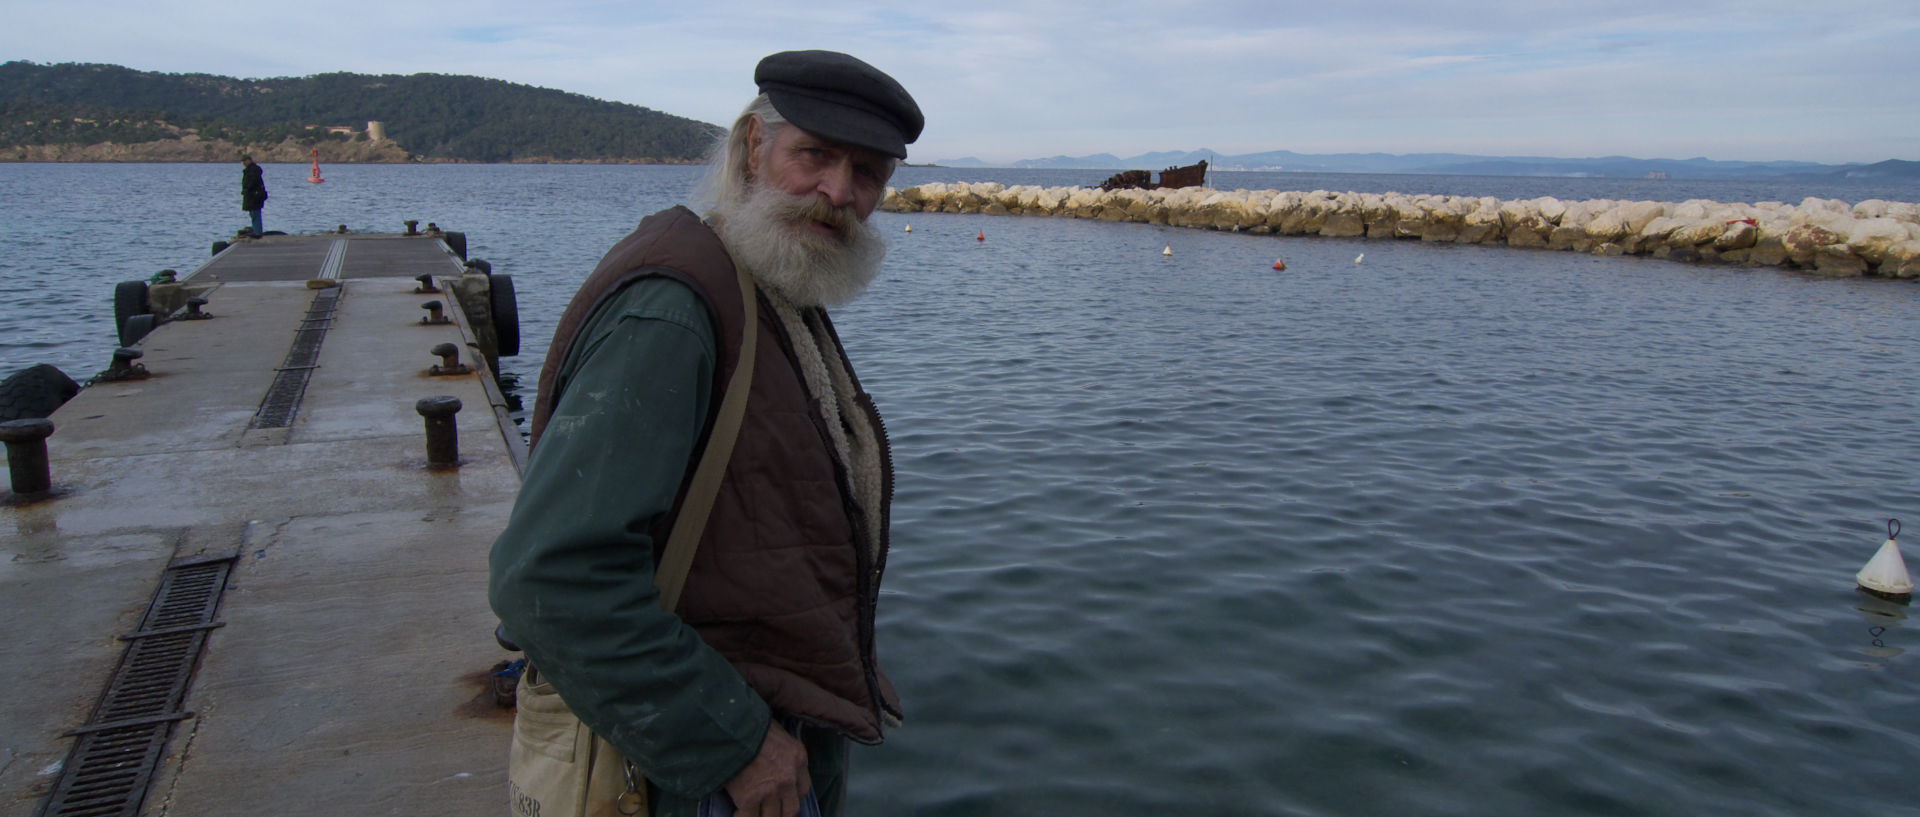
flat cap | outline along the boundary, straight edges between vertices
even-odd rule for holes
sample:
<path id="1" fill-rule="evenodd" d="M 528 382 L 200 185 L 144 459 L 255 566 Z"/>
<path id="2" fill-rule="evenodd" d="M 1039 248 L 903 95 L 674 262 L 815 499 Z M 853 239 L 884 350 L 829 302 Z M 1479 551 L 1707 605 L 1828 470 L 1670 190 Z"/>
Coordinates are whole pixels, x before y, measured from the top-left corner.
<path id="1" fill-rule="evenodd" d="M 766 57 L 757 65 L 753 79 L 761 92 L 767 95 L 775 110 L 790 123 L 824 138 L 871 149 L 904 160 L 907 144 L 916 140 L 925 125 L 922 113 L 910 95 L 896 80 L 865 62 L 844 53 L 820 50 L 780 52 Z"/>

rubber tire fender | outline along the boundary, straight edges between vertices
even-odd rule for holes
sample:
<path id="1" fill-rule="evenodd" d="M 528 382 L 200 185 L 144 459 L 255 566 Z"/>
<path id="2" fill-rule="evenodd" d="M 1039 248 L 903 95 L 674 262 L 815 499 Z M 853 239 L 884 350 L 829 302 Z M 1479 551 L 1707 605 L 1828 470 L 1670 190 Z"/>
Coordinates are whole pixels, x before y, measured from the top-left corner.
<path id="1" fill-rule="evenodd" d="M 442 238 L 447 247 L 463 261 L 467 259 L 467 240 L 464 232 L 448 231 L 442 234 Z"/>
<path id="2" fill-rule="evenodd" d="M 47 417 L 81 390 L 78 384 L 54 365 L 42 363 L 23 369 L 0 381 L 0 422 Z"/>
<path id="3" fill-rule="evenodd" d="M 122 326 L 120 344 L 123 347 L 133 346 L 153 330 L 156 324 L 156 316 L 149 313 L 131 316 Z"/>
<path id="4" fill-rule="evenodd" d="M 517 299 L 511 274 L 494 274 L 489 277 L 489 303 L 498 346 L 498 355 L 502 357 L 518 356 L 520 348 L 520 334 L 517 307 Z"/>
<path id="5" fill-rule="evenodd" d="M 144 281 L 127 281 L 116 284 L 113 297 L 114 309 L 114 325 L 119 333 L 121 346 L 132 345 L 126 335 L 125 328 L 129 319 L 138 315 L 150 314 L 150 303 L 148 293 L 148 283 Z"/>

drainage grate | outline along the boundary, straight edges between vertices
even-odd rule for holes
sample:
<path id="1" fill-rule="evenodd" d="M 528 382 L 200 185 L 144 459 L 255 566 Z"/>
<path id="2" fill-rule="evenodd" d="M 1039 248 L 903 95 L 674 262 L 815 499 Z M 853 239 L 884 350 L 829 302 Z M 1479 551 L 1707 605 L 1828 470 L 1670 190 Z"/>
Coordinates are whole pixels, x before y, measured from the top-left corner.
<path id="1" fill-rule="evenodd" d="M 173 723 L 193 716 L 181 708 L 208 631 L 221 625 L 214 618 L 235 555 L 176 563 L 166 571 L 139 631 L 121 637 L 130 643 L 87 724 L 68 733 L 77 737 L 60 777 L 39 813 L 40 817 L 132 817 L 139 813 L 153 772 L 161 761 Z"/>
<path id="2" fill-rule="evenodd" d="M 335 314 L 341 290 L 337 287 L 318 290 L 301 326 L 296 332 L 292 346 L 248 428 L 285 428 L 290 426 L 297 412 L 313 369 L 317 367 L 320 347 Z"/>

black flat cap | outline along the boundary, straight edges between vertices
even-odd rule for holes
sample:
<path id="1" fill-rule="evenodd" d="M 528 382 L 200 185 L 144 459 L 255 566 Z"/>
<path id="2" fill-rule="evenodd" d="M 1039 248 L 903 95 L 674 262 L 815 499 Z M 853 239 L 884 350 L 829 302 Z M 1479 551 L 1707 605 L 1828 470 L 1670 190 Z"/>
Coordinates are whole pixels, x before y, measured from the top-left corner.
<path id="1" fill-rule="evenodd" d="M 907 156 L 905 145 L 916 140 L 924 127 L 924 119 L 914 100 L 897 81 L 867 63 L 844 53 L 818 50 L 780 52 L 764 58 L 757 66 L 753 80 L 783 118 L 800 128 L 829 139 L 878 151 L 902 160 Z"/>

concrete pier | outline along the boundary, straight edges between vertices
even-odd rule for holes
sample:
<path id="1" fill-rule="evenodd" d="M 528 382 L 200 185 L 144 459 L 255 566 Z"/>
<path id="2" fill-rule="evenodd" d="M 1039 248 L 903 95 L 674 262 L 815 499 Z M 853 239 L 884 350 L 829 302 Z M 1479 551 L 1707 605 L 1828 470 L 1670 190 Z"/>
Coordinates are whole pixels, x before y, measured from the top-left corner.
<path id="1" fill-rule="evenodd" d="M 464 266 L 444 241 L 430 237 L 325 235 L 241 241 L 183 280 L 213 318 L 165 322 L 138 343 L 149 378 L 92 384 L 52 416 L 51 491 L 27 496 L 0 492 L 0 660 L 10 678 L 0 689 L 0 815 L 36 815 L 56 789 L 72 797 L 75 745 L 93 735 L 129 735 L 155 726 L 165 731 L 133 798 L 137 810 L 97 812 L 155 815 L 489 814 L 505 809 L 504 764 L 512 713 L 493 704 L 487 670 L 510 655 L 496 645 L 485 593 L 487 550 L 514 501 L 524 449 L 452 285 Z M 129 646 L 188 633 L 201 640 L 178 695 L 149 716 L 100 715 L 96 707 Z M 155 625 L 156 589 L 209 564 L 226 574 L 203 621 L 182 627 Z M 444 395 L 459 399 L 457 467 L 429 467 L 418 401 Z M 471 372 L 436 376 L 432 346 L 456 344 Z M 425 299 L 444 299 L 450 324 L 422 322 Z M 422 272 L 444 282 L 437 295 L 416 292 Z M 308 365 L 290 353 L 302 339 L 317 346 Z M 291 408 L 279 405 L 299 375 L 306 379 Z"/>
<path id="2" fill-rule="evenodd" d="M 881 207 L 892 212 L 932 212 L 1073 217 L 1275 235 L 1416 239 L 1421 241 L 1483 244 L 1810 270 L 1821 275 L 1920 278 L 1920 204 L 1871 200 L 1855 204 L 1811 197 L 1795 205 L 1781 202 L 1725 203 L 1703 200 L 1681 202 L 1533 199 L 1313 191 L 1226 191 L 1203 188 L 1159 190 L 1016 186 L 993 183 L 936 183 L 889 191 Z"/>

